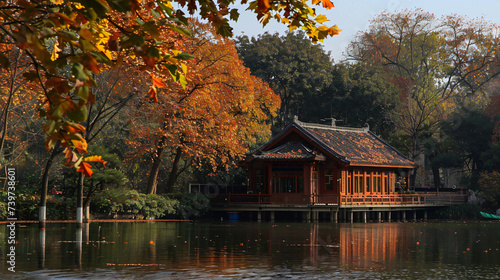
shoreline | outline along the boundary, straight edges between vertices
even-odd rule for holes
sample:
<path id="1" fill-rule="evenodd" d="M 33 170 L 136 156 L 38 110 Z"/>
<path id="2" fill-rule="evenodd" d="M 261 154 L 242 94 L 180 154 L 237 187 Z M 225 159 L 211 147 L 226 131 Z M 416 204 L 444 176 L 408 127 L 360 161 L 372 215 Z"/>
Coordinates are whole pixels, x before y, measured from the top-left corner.
<path id="1" fill-rule="evenodd" d="M 149 220 L 145 219 L 141 220 L 125 219 L 98 219 L 94 220 L 90 220 L 87 222 L 83 222 L 85 223 L 106 222 L 189 222 L 192 220 L 182 219 L 157 219 Z M 33 220 L 20 220 L 18 221 L 0 221 L 0 224 L 8 224 L 12 222 L 19 223 L 39 223 L 39 221 Z M 76 223 L 76 220 L 46 220 L 45 223 Z"/>

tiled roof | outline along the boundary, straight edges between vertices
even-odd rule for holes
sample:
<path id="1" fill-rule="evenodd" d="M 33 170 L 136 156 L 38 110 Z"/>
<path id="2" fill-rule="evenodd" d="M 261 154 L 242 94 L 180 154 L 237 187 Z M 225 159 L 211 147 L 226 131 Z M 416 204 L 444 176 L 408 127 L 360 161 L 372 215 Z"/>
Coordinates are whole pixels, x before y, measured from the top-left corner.
<path id="1" fill-rule="evenodd" d="M 301 143 L 297 141 L 291 141 L 268 151 L 261 151 L 253 155 L 256 159 L 306 159 L 325 160 L 325 156 L 320 153 L 320 152 L 312 150 L 308 148 Z"/>
<path id="2" fill-rule="evenodd" d="M 280 133 L 259 149 L 259 151 L 253 154 L 254 158 L 262 159 L 311 158 L 312 156 L 305 146 L 296 141 L 287 142 L 275 148 L 273 148 L 276 143 L 286 141 L 287 137 L 291 129 L 295 128 L 315 146 L 323 151 L 322 156 L 334 157 L 349 165 L 399 166 L 408 168 L 416 165 L 408 158 L 366 128 L 353 128 L 304 123 L 296 120 Z M 300 144 L 303 148 L 299 150 L 296 146 Z"/>
<path id="3" fill-rule="evenodd" d="M 301 126 L 314 137 L 320 141 L 326 146 L 337 154 L 340 155 L 352 165 L 381 165 L 404 166 L 414 165 L 414 163 L 388 144 L 379 138 L 367 129 L 348 129 L 340 127 L 332 127 L 310 126 Z"/>

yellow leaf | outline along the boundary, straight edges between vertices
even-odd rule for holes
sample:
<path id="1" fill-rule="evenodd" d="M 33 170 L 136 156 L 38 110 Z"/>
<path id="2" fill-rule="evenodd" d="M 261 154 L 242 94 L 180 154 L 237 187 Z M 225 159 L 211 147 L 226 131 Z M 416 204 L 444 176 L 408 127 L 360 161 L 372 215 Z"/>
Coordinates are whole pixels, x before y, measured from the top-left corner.
<path id="1" fill-rule="evenodd" d="M 58 52 L 62 50 L 58 48 L 59 43 L 57 40 L 54 44 L 54 47 L 52 52 L 51 59 L 53 61 L 57 60 L 58 56 Z"/>
<path id="2" fill-rule="evenodd" d="M 183 63 L 181 63 L 181 68 L 184 74 L 187 74 L 187 72 L 188 68 L 187 70 L 187 65 Z"/>
<path id="3" fill-rule="evenodd" d="M 320 15 L 316 17 L 315 20 L 317 22 L 321 24 L 329 20 L 327 18 L 325 15 Z"/>

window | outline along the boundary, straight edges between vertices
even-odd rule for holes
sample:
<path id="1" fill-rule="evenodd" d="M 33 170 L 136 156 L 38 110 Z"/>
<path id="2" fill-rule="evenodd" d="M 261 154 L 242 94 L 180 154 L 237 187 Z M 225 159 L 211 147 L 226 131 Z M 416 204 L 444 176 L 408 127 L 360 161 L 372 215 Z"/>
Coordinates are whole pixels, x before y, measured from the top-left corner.
<path id="1" fill-rule="evenodd" d="M 255 185 L 256 183 L 255 189 L 257 192 L 261 192 L 263 191 L 264 181 L 264 171 L 259 169 L 259 170 L 256 171 L 256 176 Z"/>
<path id="2" fill-rule="evenodd" d="M 326 169 L 325 172 L 325 189 L 328 190 L 333 190 L 334 188 L 334 180 L 333 171 L 330 169 Z"/>
<path id="3" fill-rule="evenodd" d="M 365 172 L 365 181 L 366 193 L 370 193 L 370 192 L 374 191 L 372 188 L 370 172 Z"/>
<path id="4" fill-rule="evenodd" d="M 383 182 L 384 192 L 385 194 L 389 194 L 393 192 L 394 192 L 395 183 L 394 178 L 394 173 L 392 172 L 384 172 L 384 184 Z"/>
<path id="5" fill-rule="evenodd" d="M 364 181 L 363 183 L 364 176 L 363 172 L 359 170 L 355 170 L 353 173 L 354 179 L 354 193 L 363 193 Z"/>
<path id="6" fill-rule="evenodd" d="M 274 171 L 273 174 L 273 193 L 304 193 L 304 181 L 303 172 L 295 171 Z"/>
<path id="7" fill-rule="evenodd" d="M 380 172 L 372 172 L 373 190 L 373 192 L 381 192 L 381 176 Z"/>
<path id="8" fill-rule="evenodd" d="M 352 171 L 348 171 L 346 172 L 347 174 L 347 181 L 346 179 L 347 185 L 347 192 L 348 194 L 352 194 L 353 193 L 352 184 L 353 183 L 352 180 Z"/>

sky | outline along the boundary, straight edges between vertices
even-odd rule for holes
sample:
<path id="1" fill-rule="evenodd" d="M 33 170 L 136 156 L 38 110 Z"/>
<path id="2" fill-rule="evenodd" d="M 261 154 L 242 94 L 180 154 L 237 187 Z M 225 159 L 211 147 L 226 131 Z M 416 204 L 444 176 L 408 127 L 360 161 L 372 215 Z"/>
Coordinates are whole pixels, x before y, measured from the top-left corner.
<path id="1" fill-rule="evenodd" d="M 452 1 L 446 0 L 374 0 L 332 0 L 336 8 L 329 10 L 325 10 L 321 8 L 321 12 L 316 13 L 326 15 L 330 21 L 324 24 L 330 26 L 337 24 L 343 31 L 338 35 L 325 40 L 322 45 L 325 50 L 330 52 L 334 62 L 338 62 L 345 58 L 344 54 L 347 46 L 358 32 L 367 30 L 372 19 L 384 11 L 391 12 L 419 8 L 427 12 L 433 13 L 437 16 L 456 14 L 466 16 L 472 19 L 482 17 L 486 20 L 500 25 L 500 0 L 482 0 L 470 1 L 456 0 Z M 246 35 L 250 37 L 255 37 L 265 32 L 285 34 L 287 27 L 276 22 L 269 23 L 264 29 L 252 13 L 244 12 L 239 8 L 241 14 L 237 23 L 231 22 L 235 36 Z"/>

